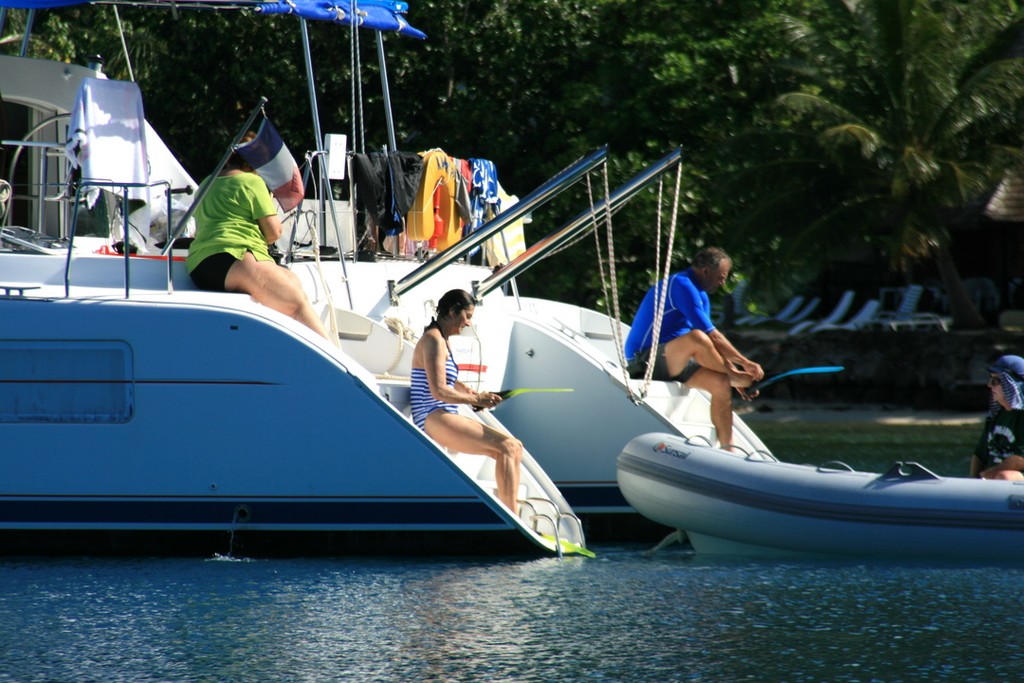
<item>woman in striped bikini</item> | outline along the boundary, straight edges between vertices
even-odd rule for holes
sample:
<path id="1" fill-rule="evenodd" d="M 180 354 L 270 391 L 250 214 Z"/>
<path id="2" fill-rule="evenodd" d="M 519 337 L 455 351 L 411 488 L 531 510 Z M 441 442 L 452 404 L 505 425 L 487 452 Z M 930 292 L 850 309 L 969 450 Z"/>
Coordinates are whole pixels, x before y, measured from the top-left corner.
<path id="1" fill-rule="evenodd" d="M 413 420 L 429 436 L 443 446 L 461 452 L 487 455 L 496 461 L 496 478 L 499 499 L 514 513 L 518 514 L 517 495 L 523 446 L 520 441 L 507 434 L 458 413 L 457 404 L 465 404 L 483 408 L 492 408 L 501 402 L 501 397 L 491 392 L 477 392 L 457 380 L 458 370 L 448 345 L 448 338 L 469 326 L 475 309 L 474 299 L 467 291 L 457 289 L 447 292 L 438 303 L 436 316 L 427 327 L 415 348 L 412 361 L 410 400 Z"/>

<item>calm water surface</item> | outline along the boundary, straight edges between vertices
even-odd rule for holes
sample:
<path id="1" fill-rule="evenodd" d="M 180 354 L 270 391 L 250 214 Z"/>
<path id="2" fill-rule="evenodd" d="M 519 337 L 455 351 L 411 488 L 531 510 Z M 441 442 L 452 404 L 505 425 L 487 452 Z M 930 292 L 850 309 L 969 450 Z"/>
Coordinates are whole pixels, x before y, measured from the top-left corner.
<path id="1" fill-rule="evenodd" d="M 646 545 L 597 545 L 598 559 L 575 558 L 502 561 L 471 559 L 314 559 L 292 560 L 173 559 L 0 559 L 0 682 L 65 681 L 351 681 L 364 683 L 430 681 L 787 681 L 791 682 L 1020 681 L 1024 676 L 1024 654 L 1017 644 L 1024 622 L 1018 599 L 1024 571 L 1013 567 L 886 564 L 851 561 L 772 561 L 699 559 L 676 547 L 645 558 Z"/>

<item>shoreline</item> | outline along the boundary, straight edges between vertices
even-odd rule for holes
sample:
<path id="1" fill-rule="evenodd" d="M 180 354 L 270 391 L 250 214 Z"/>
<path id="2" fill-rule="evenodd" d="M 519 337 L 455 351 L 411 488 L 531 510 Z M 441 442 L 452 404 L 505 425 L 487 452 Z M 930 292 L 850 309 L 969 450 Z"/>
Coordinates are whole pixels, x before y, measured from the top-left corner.
<path id="1" fill-rule="evenodd" d="M 996 329 L 945 332 L 913 330 L 893 331 L 880 329 L 860 331 L 829 330 L 811 334 L 790 335 L 778 330 L 734 328 L 726 331 L 736 347 L 748 357 L 758 361 L 769 376 L 793 369 L 820 366 L 844 366 L 842 373 L 797 376 L 770 386 L 760 400 L 771 406 L 777 401 L 810 404 L 821 402 L 827 411 L 840 404 L 854 409 L 887 406 L 895 413 L 905 406 L 909 415 L 923 410 L 922 419 L 942 410 L 961 415 L 982 414 L 988 410 L 987 368 L 999 355 L 1024 353 L 1024 335 Z"/>
<path id="2" fill-rule="evenodd" d="M 805 402 L 770 399 L 756 399 L 750 402 L 734 402 L 734 411 L 745 422 L 752 425 L 759 423 L 809 422 L 824 423 L 830 422 L 905 425 L 982 425 L 987 411 L 917 410 L 913 408 L 882 404 L 869 404 Z"/>

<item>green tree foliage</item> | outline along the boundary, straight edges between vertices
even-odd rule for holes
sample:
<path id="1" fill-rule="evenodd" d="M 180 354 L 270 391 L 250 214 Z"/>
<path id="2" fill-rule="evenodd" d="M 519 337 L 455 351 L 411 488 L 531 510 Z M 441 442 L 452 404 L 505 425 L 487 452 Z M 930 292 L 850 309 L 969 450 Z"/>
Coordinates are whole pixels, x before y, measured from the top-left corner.
<path id="1" fill-rule="evenodd" d="M 942 3 L 925 0 L 833 0 L 822 4 L 831 14 L 827 21 L 788 20 L 788 32 L 803 59 L 792 64 L 801 84 L 778 98 L 775 123 L 733 148 L 732 157 L 747 157 L 751 162 L 725 187 L 743 202 L 738 221 L 743 234 L 760 241 L 762 263 L 787 263 L 806 273 L 818 258 L 857 242 L 873 244 L 882 249 L 897 269 L 924 259 L 934 259 L 948 294 L 955 325 L 976 326 L 982 322 L 968 301 L 948 251 L 950 214 L 995 186 L 1009 169 L 1019 166 L 1024 88 L 1022 25 L 1012 3 Z"/>
<path id="2" fill-rule="evenodd" d="M 717 244 L 729 249 L 741 274 L 749 269 L 746 241 L 733 238 L 725 217 L 730 198 L 713 201 L 713 178 L 738 162 L 722 154 L 723 145 L 737 133 L 759 122 L 759 104 L 781 93 L 773 66 L 790 48 L 780 23 L 779 11 L 803 12 L 810 3 L 800 0 L 747 0 L 741 3 L 712 0 L 682 3 L 657 0 L 641 3 L 622 0 L 601 2 L 602 38 L 589 60 L 593 65 L 590 79 L 596 99 L 585 106 L 608 114 L 589 119 L 591 136 L 608 142 L 623 168 L 617 175 L 625 177 L 676 146 L 685 149 L 683 193 L 680 221 L 673 259 L 677 267 L 702 246 Z M 619 284 L 627 310 L 634 307 L 655 278 L 654 230 L 658 209 L 653 194 L 635 202 L 616 223 Z M 584 281 L 596 282 L 595 273 L 581 274 Z"/>
<path id="3" fill-rule="evenodd" d="M 409 152 L 439 147 L 456 156 L 492 159 L 506 190 L 523 196 L 576 158 L 607 143 L 610 149 L 609 184 L 613 188 L 675 147 L 685 149 L 679 227 L 672 259 L 676 268 L 703 245 L 726 246 L 743 275 L 811 273 L 843 236 L 892 246 L 897 261 L 918 257 L 943 241 L 942 226 L 911 206 L 947 207 L 993 181 L 1019 144 L 1013 127 L 1021 113 L 995 84 L 1017 76 L 992 70 L 1000 62 L 982 48 L 998 50 L 1015 3 L 1006 0 L 930 3 L 901 0 L 841 3 L 834 0 L 643 0 L 419 0 L 410 3 L 409 21 L 429 35 L 425 42 L 387 34 L 384 43 L 398 148 Z M 300 22 L 292 16 L 266 17 L 247 12 L 172 11 L 98 5 L 39 12 L 30 55 L 80 62 L 93 53 L 105 55 L 110 76 L 140 81 L 148 117 L 194 176 L 202 177 L 215 163 L 259 96 L 269 97 L 268 112 L 298 158 L 315 146 Z M 366 151 L 388 144 L 374 33 L 321 22 L 307 23 L 322 133 L 347 133 Z M 614 217 L 616 268 L 626 316 L 655 278 L 655 225 L 671 216 L 652 187 Z M 599 307 L 605 305 L 590 238 L 520 276 L 522 291 Z M 590 199 L 583 183 L 535 214 L 526 238 L 535 242 L 587 207 Z M 13 45 L 25 13 L 9 12 L 5 50 Z M 604 178 L 593 176 L 593 197 L 602 197 Z M 883 234 L 860 229 L 865 226 L 885 226 Z M 913 215 L 905 221 L 877 219 Z"/>
<path id="4" fill-rule="evenodd" d="M 424 43 L 391 35 L 384 37 L 398 146 L 409 151 L 440 147 L 456 156 L 489 158 L 496 163 L 504 187 L 522 196 L 579 156 L 606 144 L 610 147 L 610 183 L 613 188 L 676 146 L 686 150 L 683 212 L 675 257 L 678 263 L 702 245 L 728 240 L 719 209 L 709 202 L 708 178 L 723 160 L 718 150 L 722 141 L 754 120 L 758 101 L 777 93 L 769 66 L 786 47 L 774 17 L 778 7 L 802 7 L 797 0 L 673 3 L 662 0 L 511 0 L 502 3 L 480 0 L 425 0 L 411 4 L 410 21 L 430 36 Z M 61 36 L 76 36 L 62 45 L 60 57 L 82 61 L 85 54 L 105 54 L 110 74 L 125 79 L 129 62 L 145 94 L 148 116 L 195 176 L 212 167 L 230 136 L 260 94 L 270 97 L 269 111 L 296 155 L 313 146 L 299 25 L 292 17 L 264 18 L 245 13 L 167 12 L 121 7 L 119 17 L 127 32 L 130 61 L 122 53 L 112 7 L 97 6 L 51 12 L 34 47 L 40 48 Z M 312 21 L 308 26 L 323 132 L 353 132 L 353 122 L 367 149 L 378 149 L 387 143 L 374 35 Z M 618 267 L 626 307 L 634 305 L 654 277 L 653 230 L 659 212 L 652 189 L 615 218 Z M 600 280 L 590 257 L 593 247 L 583 243 L 522 276 L 524 290 L 594 305 L 601 295 Z M 588 206 L 590 198 L 582 184 L 536 214 L 527 239 L 539 239 Z M 594 177 L 594 196 L 601 197 L 603 178 Z M 743 244 L 728 244 L 742 264 Z M 89 27 L 86 31 L 69 31 L 71 25 Z"/>

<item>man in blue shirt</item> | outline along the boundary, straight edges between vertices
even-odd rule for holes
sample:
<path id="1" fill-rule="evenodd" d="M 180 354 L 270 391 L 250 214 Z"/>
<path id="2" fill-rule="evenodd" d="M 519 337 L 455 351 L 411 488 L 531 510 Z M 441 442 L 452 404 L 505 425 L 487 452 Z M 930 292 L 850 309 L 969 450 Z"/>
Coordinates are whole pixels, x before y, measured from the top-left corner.
<path id="1" fill-rule="evenodd" d="M 664 306 L 657 344 L 652 341 L 655 313 L 655 300 L 661 282 L 648 291 L 640 305 L 625 343 L 625 353 L 631 378 L 643 378 L 651 357 L 651 347 L 656 346 L 652 379 L 664 381 L 674 380 L 708 392 L 711 397 L 711 421 L 716 430 L 720 447 L 729 448 L 732 443 L 732 387 L 736 387 L 743 398 L 748 398 L 743 389 L 765 377 L 761 366 L 742 355 L 712 323 L 709 294 L 717 290 L 728 278 L 732 265 L 731 259 L 721 248 L 709 247 L 695 254 L 691 267 L 670 277 L 667 289 L 663 291 Z"/>

